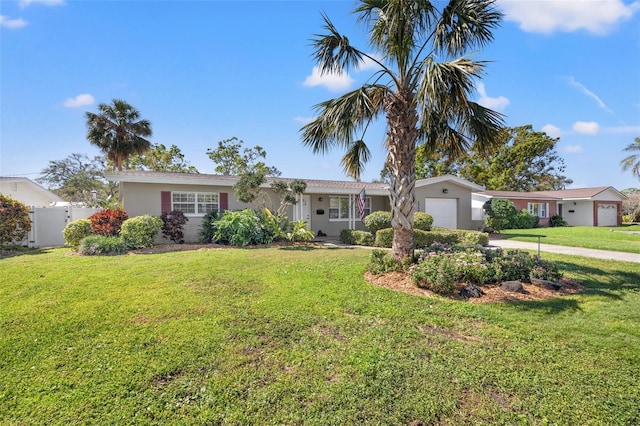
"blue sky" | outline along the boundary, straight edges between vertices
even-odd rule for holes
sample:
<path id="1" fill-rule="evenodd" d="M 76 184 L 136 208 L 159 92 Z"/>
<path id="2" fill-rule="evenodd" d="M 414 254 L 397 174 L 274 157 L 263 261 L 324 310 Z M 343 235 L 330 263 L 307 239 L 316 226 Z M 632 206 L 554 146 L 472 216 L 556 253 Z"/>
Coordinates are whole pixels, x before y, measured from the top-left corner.
<path id="1" fill-rule="evenodd" d="M 300 127 L 314 115 L 312 106 L 356 87 L 372 74 L 367 68 L 339 76 L 318 76 L 314 69 L 310 39 L 322 30 L 321 12 L 325 12 L 354 45 L 369 53 L 365 29 L 356 22 L 353 1 L 169 1 L 135 0 L 124 1 L 0 0 L 0 175 L 36 178 L 51 160 L 62 160 L 74 152 L 95 156 L 100 152 L 86 141 L 85 111 L 97 112 L 97 104 L 123 98 L 152 123 L 154 143 L 175 144 L 201 173 L 213 173 L 215 165 L 206 155 L 207 149 L 217 147 L 217 142 L 234 136 L 244 141 L 246 147 L 261 145 L 267 152 L 266 164 L 277 167 L 285 178 L 347 179 L 339 164 L 343 153 L 336 150 L 325 156 L 314 155 L 300 141 Z M 629 172 L 622 173 L 619 164 L 625 153 L 621 150 L 640 135 L 640 1 L 604 0 L 498 0 L 498 6 L 506 16 L 492 44 L 475 56 L 492 62 L 478 88 L 477 100 L 503 113 L 508 126 L 530 125 L 560 139 L 557 149 L 566 164 L 565 175 L 574 180 L 572 187 L 612 185 L 620 190 L 640 186 L 640 181 Z M 384 122 L 371 128 L 364 138 L 374 153 L 362 180 L 377 179 L 384 161 Z"/>

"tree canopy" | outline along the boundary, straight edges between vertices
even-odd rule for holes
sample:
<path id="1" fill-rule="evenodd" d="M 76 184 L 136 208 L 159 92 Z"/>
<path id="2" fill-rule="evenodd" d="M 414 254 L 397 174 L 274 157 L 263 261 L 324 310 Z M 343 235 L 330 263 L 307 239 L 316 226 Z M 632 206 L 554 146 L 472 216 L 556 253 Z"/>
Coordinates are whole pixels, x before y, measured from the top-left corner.
<path id="1" fill-rule="evenodd" d="M 132 156 L 129 161 L 129 165 L 133 169 L 145 170 L 163 172 L 199 173 L 196 167 L 191 165 L 185 158 L 179 147 L 172 145 L 168 149 L 162 144 L 153 144 L 149 150 L 141 154 Z"/>
<path id="2" fill-rule="evenodd" d="M 452 174 L 483 186 L 490 190 L 531 191 L 556 190 L 562 189 L 574 182 L 562 174 L 565 169 L 564 161 L 554 149 L 560 138 L 552 138 L 545 133 L 533 130 L 531 125 L 502 129 L 494 146 L 485 153 L 472 149 L 468 154 L 453 160 L 445 156 L 442 151 L 430 152 L 422 147 L 418 148 L 416 159 L 416 170 L 419 178 L 431 177 L 447 174 Z"/>
<path id="3" fill-rule="evenodd" d="M 137 109 L 120 99 L 114 99 L 111 104 L 102 103 L 98 105 L 99 114 L 88 112 L 86 114 L 87 138 L 90 143 L 96 146 L 113 162 L 115 169 L 120 170 L 128 168 L 127 161 L 132 155 L 142 154 L 151 148 L 151 142 L 144 138 L 152 136 L 151 124 L 148 120 L 140 119 L 140 113 Z"/>
<path id="4" fill-rule="evenodd" d="M 623 159 L 621 162 L 622 171 L 631 170 L 632 174 L 640 179 L 640 137 L 636 137 L 633 143 L 624 148 L 623 151 L 632 153 Z"/>

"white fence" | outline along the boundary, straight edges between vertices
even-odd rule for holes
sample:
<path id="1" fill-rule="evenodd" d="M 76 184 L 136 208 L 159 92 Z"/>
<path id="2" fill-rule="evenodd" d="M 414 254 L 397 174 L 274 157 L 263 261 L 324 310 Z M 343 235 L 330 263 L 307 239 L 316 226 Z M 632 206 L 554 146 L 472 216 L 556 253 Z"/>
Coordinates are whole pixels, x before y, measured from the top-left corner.
<path id="1" fill-rule="evenodd" d="M 29 247 L 51 247 L 64 245 L 64 238 L 62 232 L 65 226 L 71 222 L 80 219 L 84 219 L 101 210 L 100 208 L 90 208 L 67 206 L 58 206 L 54 207 L 41 207 L 31 208 L 29 212 L 29 216 L 31 220 L 31 230 L 28 235 L 26 245 Z"/>

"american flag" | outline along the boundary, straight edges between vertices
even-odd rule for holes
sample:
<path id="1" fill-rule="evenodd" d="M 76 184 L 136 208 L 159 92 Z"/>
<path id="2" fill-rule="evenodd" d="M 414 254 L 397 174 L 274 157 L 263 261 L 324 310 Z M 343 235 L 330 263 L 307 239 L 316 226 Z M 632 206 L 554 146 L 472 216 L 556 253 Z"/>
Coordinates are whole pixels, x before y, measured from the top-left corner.
<path id="1" fill-rule="evenodd" d="M 361 221 L 363 221 L 365 216 L 365 189 L 363 188 L 359 194 L 357 198 L 359 211 Z"/>

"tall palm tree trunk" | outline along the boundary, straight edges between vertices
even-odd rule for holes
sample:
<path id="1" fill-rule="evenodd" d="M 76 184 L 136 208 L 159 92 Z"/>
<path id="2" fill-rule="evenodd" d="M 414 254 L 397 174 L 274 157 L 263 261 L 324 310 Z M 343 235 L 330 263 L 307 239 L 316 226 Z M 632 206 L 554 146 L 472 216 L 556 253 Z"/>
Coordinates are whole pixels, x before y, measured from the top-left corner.
<path id="1" fill-rule="evenodd" d="M 386 105 L 388 129 L 387 133 L 388 155 L 387 164 L 389 168 L 391 181 L 390 190 L 390 201 L 392 213 L 391 223 L 393 230 L 392 252 L 395 259 L 400 260 L 413 255 L 414 249 L 413 223 L 415 207 L 414 189 L 416 180 L 415 169 L 415 163 L 416 143 L 418 135 L 417 125 L 418 115 L 413 102 L 413 94 L 408 90 L 402 90 L 395 93 Z"/>

